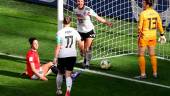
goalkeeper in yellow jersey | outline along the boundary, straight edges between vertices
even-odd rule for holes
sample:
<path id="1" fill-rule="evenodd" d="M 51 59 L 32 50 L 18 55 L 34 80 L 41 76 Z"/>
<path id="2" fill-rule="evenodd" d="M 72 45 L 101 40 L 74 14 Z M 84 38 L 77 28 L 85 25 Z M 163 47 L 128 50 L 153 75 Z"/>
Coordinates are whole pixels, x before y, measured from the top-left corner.
<path id="1" fill-rule="evenodd" d="M 162 26 L 162 22 L 160 17 L 158 13 L 152 8 L 153 2 L 153 0 L 143 0 L 143 10 L 140 14 L 138 26 L 138 50 L 139 60 L 139 64 L 140 72 L 141 72 L 140 76 L 135 77 L 139 79 L 144 79 L 146 78 L 145 65 L 145 58 L 144 56 L 146 48 L 148 48 L 149 53 L 153 71 L 153 77 L 156 78 L 157 78 L 157 59 L 155 55 L 156 38 L 156 33 L 158 28 L 160 32 L 160 37 L 159 39 L 161 43 L 165 43 L 166 41 L 166 39 L 164 35 L 164 31 Z"/>

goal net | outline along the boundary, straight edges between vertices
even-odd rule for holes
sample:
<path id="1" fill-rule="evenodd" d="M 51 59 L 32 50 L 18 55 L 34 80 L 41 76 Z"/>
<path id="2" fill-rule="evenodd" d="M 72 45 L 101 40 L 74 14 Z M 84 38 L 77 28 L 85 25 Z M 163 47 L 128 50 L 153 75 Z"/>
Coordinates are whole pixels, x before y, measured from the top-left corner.
<path id="1" fill-rule="evenodd" d="M 95 26 L 96 37 L 93 44 L 93 59 L 108 58 L 116 56 L 120 56 L 124 55 L 135 54 L 137 53 L 137 28 L 138 16 L 139 14 L 142 10 L 142 0 L 85 0 L 85 5 L 89 6 L 91 8 L 100 16 L 112 22 L 114 26 L 110 27 L 109 27 L 99 22 L 93 17 L 92 18 L 93 23 Z M 170 46 L 169 41 L 170 35 L 168 31 L 169 31 L 170 17 L 170 0 L 155 0 L 153 8 L 157 10 L 159 12 L 161 16 L 163 21 L 163 25 L 167 32 L 166 33 L 167 43 L 165 44 L 158 44 L 156 51 L 158 56 L 165 59 L 170 59 L 170 49 L 169 51 Z M 72 27 L 76 27 L 76 17 L 74 13 L 73 14 L 73 10 L 76 6 L 76 0 L 65 0 L 64 5 L 64 15 L 71 16 L 73 19 Z"/>

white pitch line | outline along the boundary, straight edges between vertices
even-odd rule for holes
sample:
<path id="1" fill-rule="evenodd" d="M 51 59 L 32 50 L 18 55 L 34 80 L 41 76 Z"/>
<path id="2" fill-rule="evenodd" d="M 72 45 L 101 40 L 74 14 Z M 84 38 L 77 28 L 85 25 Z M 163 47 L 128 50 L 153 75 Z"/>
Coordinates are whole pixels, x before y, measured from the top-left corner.
<path id="1" fill-rule="evenodd" d="M 116 75 L 106 73 L 93 70 L 88 70 L 80 68 L 75 67 L 74 69 L 75 69 L 87 72 L 100 75 L 106 76 L 114 78 L 126 80 L 130 81 L 135 82 L 146 84 L 159 87 L 166 88 L 170 89 L 170 86 L 159 84 L 145 81 L 143 81 L 135 79 L 124 77 Z M 4 53 L 0 53 L 0 55 L 3 55 L 11 57 L 24 59 L 26 57 L 14 55 L 9 55 Z"/>
<path id="2" fill-rule="evenodd" d="M 159 84 L 145 81 L 143 81 L 135 79 L 124 77 L 116 75 L 106 73 L 98 71 L 85 69 L 79 68 L 74 68 L 74 69 L 83 71 L 95 74 L 106 76 L 114 78 L 121 79 L 129 81 L 141 83 L 145 84 L 159 87 L 166 88 L 170 89 L 170 86 Z"/>

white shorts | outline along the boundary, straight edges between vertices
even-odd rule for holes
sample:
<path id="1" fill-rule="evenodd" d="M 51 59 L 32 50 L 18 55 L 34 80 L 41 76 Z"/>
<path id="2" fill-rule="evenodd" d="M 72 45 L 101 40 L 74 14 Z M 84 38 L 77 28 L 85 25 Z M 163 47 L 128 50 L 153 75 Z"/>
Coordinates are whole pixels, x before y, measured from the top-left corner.
<path id="1" fill-rule="evenodd" d="M 35 75 L 32 75 L 31 79 L 36 80 L 40 78 L 34 74 Z M 41 67 L 40 66 L 39 74 L 42 75 L 43 75 L 43 71 Z"/>

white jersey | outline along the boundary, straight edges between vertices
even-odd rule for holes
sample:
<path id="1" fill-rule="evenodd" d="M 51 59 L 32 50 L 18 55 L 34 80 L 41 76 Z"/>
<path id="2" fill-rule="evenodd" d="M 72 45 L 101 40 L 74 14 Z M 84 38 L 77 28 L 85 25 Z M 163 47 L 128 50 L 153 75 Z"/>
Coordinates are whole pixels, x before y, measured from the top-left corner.
<path id="1" fill-rule="evenodd" d="M 77 56 L 76 45 L 76 41 L 81 40 L 81 38 L 79 34 L 74 28 L 68 27 L 64 27 L 63 29 L 57 32 L 57 43 L 60 44 L 61 48 L 59 54 L 59 58 L 69 57 L 73 57 Z"/>
<path id="2" fill-rule="evenodd" d="M 94 12 L 95 11 L 90 8 L 91 7 L 83 6 L 85 7 L 81 10 L 77 9 L 79 8 L 74 9 L 74 11 L 77 17 L 77 28 L 78 32 L 85 33 L 86 33 L 94 29 L 94 25 L 93 25 L 91 20 L 91 16 L 95 16 L 93 17 L 99 16 Z"/>

